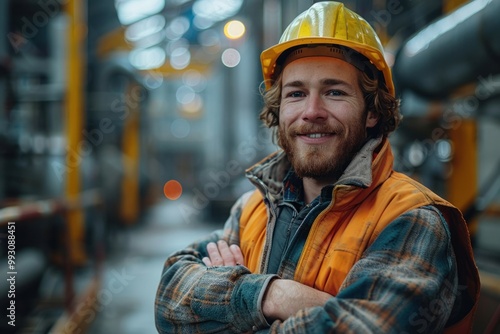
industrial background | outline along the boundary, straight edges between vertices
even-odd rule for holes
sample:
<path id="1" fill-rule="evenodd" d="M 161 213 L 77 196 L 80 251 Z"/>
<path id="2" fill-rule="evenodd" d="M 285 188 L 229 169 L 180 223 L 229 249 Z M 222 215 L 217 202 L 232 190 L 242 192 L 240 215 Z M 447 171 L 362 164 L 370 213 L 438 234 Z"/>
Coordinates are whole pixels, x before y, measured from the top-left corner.
<path id="1" fill-rule="evenodd" d="M 244 170 L 277 148 L 258 119 L 261 104 L 260 89 L 262 81 L 259 52 L 277 42 L 286 24 L 315 1 L 297 0 L 1 0 L 0 7 L 0 273 L 1 333 L 155 333 L 153 310 L 155 292 L 166 256 L 223 224 L 233 199 L 251 187 L 243 178 Z M 395 150 L 396 169 L 410 175 L 461 208 L 468 222 L 482 282 L 481 298 L 474 328 L 474 333 L 500 333 L 500 123 L 500 0 L 354 0 L 343 2 L 368 20 L 381 36 L 395 80 L 397 94 L 402 98 L 403 125 L 390 137 Z M 15 246 L 15 263 L 9 263 L 8 250 Z M 15 299 L 14 324 L 11 312 L 7 309 Z"/>

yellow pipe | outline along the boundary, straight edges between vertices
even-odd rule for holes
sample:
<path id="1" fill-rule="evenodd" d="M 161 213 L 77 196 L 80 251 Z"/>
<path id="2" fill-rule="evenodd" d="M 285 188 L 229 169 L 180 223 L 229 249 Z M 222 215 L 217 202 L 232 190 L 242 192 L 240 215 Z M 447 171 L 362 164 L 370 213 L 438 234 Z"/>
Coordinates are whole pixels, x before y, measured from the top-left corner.
<path id="1" fill-rule="evenodd" d="M 122 145 L 124 173 L 121 192 L 120 215 L 123 222 L 128 225 L 135 223 L 139 215 L 139 203 L 140 199 L 139 192 L 139 170 L 140 148 L 140 133 L 139 110 L 140 101 L 138 100 L 127 105 L 129 115 L 125 121 L 122 140 Z M 126 92 L 127 96 L 136 96 L 133 91 L 139 91 L 140 87 L 136 84 L 130 83 Z"/>
<path id="2" fill-rule="evenodd" d="M 66 167 L 67 171 L 66 178 L 66 196 L 70 201 L 77 199 L 81 191 L 80 168 L 83 159 L 80 149 L 82 142 L 82 133 L 84 125 L 83 117 L 84 109 L 84 90 L 85 74 L 84 69 L 86 58 L 85 59 L 84 41 L 86 37 L 86 27 L 83 14 L 85 8 L 84 4 L 85 0 L 70 0 L 65 6 L 65 10 L 69 20 L 67 40 L 68 45 L 67 52 L 67 89 L 65 103 L 65 112 L 67 147 Z M 69 246 L 68 255 L 72 264 L 79 265 L 85 263 L 87 258 L 84 249 L 84 217 L 81 209 L 74 209 L 68 211 L 66 216 L 68 233 L 65 237 L 69 238 Z"/>
<path id="3" fill-rule="evenodd" d="M 467 206 L 473 203 L 478 190 L 478 170 L 477 163 L 478 159 L 477 152 L 477 125 L 475 120 L 463 120 L 460 125 L 455 129 L 450 130 L 449 135 L 455 149 L 451 163 L 452 172 L 448 182 L 448 200 L 464 212 Z M 470 231 L 472 235 L 476 232 L 477 226 L 477 219 L 468 222 Z"/>

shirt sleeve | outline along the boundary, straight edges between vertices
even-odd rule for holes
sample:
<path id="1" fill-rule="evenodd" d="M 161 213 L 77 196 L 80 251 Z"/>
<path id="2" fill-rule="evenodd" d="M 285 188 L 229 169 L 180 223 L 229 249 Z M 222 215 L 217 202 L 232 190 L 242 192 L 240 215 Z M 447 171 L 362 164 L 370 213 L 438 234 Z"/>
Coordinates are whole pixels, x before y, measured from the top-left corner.
<path id="1" fill-rule="evenodd" d="M 450 233 L 446 222 L 437 209 L 430 206 L 414 210 L 402 215 L 385 228 L 350 271 L 337 296 L 330 298 L 324 307 L 317 307 L 301 310 L 294 316 L 283 322 L 275 321 L 269 329 L 259 331 L 259 333 L 415 333 L 438 333 L 442 332 L 452 311 L 455 300 L 460 293 L 458 285 L 455 257 L 451 243 Z"/>
<path id="2" fill-rule="evenodd" d="M 155 318 L 157 330 L 161 333 L 240 333 L 252 331 L 252 329 L 269 327 L 261 311 L 261 303 L 263 292 L 274 275 L 264 275 L 252 274 L 244 265 L 213 267 L 208 268 L 201 259 L 207 255 L 206 248 L 207 243 L 223 239 L 232 244 L 239 244 L 239 218 L 241 214 L 241 206 L 245 198 L 241 198 L 233 207 L 230 216 L 223 229 L 214 232 L 210 235 L 182 250 L 171 255 L 166 261 L 161 277 L 155 301 Z"/>

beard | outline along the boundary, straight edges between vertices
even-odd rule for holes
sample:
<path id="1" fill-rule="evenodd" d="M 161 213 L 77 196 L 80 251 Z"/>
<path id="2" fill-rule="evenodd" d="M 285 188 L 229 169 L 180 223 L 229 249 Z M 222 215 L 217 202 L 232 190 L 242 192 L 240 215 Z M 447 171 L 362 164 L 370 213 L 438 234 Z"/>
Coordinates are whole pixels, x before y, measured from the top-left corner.
<path id="1" fill-rule="evenodd" d="M 317 180 L 337 181 L 351 161 L 367 140 L 366 128 L 363 126 L 364 122 L 360 122 L 358 126 L 351 128 L 352 132 L 348 138 L 344 137 L 344 132 L 342 128 L 338 128 L 332 129 L 325 126 L 310 125 L 302 126 L 298 128 L 289 128 L 287 132 L 283 127 L 279 126 L 278 133 L 278 142 L 285 152 L 296 174 L 302 178 L 311 178 Z M 336 144 L 330 143 L 326 143 L 322 145 L 308 145 L 300 149 L 296 143 L 296 137 L 298 133 L 313 133 L 334 133 L 339 139 Z"/>

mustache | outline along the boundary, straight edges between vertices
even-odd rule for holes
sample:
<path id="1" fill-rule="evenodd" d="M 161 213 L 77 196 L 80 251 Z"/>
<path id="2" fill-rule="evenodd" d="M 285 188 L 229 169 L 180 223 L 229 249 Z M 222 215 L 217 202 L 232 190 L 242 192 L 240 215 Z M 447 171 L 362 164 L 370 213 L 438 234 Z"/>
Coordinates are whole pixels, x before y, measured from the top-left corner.
<path id="1" fill-rule="evenodd" d="M 323 124 L 302 124 L 304 125 L 290 127 L 289 131 L 288 131 L 290 135 L 294 136 L 306 134 L 316 133 L 320 133 L 339 134 L 343 132 L 342 126 L 329 125 Z"/>

